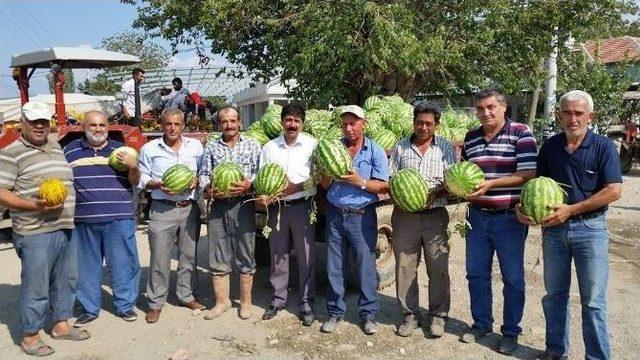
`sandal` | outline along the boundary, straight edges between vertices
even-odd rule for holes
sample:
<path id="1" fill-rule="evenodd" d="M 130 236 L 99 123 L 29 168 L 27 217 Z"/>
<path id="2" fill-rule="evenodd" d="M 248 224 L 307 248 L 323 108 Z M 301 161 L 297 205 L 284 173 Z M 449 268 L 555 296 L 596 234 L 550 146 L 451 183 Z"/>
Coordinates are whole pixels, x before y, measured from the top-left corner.
<path id="1" fill-rule="evenodd" d="M 52 347 L 44 343 L 42 339 L 39 339 L 33 346 L 25 347 L 22 343 L 20 346 L 23 352 L 31 356 L 42 357 L 50 355 L 56 351 Z"/>
<path id="2" fill-rule="evenodd" d="M 85 340 L 91 337 L 90 333 L 86 330 L 75 328 L 70 328 L 70 330 L 67 334 L 63 335 L 51 335 L 53 339 L 58 340 L 62 340 L 81 341 Z"/>

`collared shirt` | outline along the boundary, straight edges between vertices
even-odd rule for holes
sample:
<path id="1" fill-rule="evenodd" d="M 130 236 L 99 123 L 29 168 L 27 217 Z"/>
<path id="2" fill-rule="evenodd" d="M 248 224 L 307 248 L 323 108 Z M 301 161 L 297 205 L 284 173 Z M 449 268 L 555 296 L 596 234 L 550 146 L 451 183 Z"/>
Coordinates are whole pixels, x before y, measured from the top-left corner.
<path id="1" fill-rule="evenodd" d="M 535 137 L 526 124 L 512 122 L 507 119 L 503 127 L 494 138 L 487 142 L 481 126 L 468 132 L 465 137 L 462 153 L 462 158 L 475 163 L 482 169 L 487 180 L 495 179 L 511 175 L 517 171 L 530 170 L 536 170 L 537 147 Z M 499 187 L 490 189 L 486 194 L 470 202 L 481 207 L 495 209 L 502 209 L 513 208 L 519 202 L 522 185 L 513 187 Z"/>
<path id="2" fill-rule="evenodd" d="M 124 146 L 122 142 L 110 140 L 100 149 L 95 149 L 89 145 L 84 137 L 73 141 L 64 147 L 64 153 L 73 170 L 74 178 L 74 187 L 76 191 L 76 200 L 75 221 L 84 223 L 107 222 L 122 219 L 134 219 L 133 186 L 128 182 L 128 171 L 117 171 L 108 164 L 108 157 L 114 149 Z"/>
<path id="3" fill-rule="evenodd" d="M 176 152 L 164 142 L 164 137 L 157 138 L 144 145 L 140 150 L 139 166 L 140 176 L 140 187 L 144 189 L 147 183 L 151 180 L 161 181 L 163 174 L 172 166 L 178 164 L 186 165 L 192 170 L 197 173 L 201 165 L 203 153 L 203 146 L 198 140 L 182 136 L 181 148 Z M 174 201 L 178 201 L 190 199 L 195 199 L 195 190 L 190 191 L 177 195 L 169 195 L 158 189 L 153 189 L 151 192 L 152 199 L 162 199 Z"/>
<path id="4" fill-rule="evenodd" d="M 135 116 L 135 88 L 134 79 L 132 78 L 123 83 L 122 86 L 121 91 L 127 93 L 127 98 L 123 101 L 123 105 L 127 110 L 130 116 Z"/>
<path id="5" fill-rule="evenodd" d="M 604 136 L 596 134 L 588 130 L 581 144 L 570 155 L 566 148 L 566 136 L 564 132 L 553 136 L 542 145 L 538 159 L 537 175 L 549 177 L 564 185 L 563 188 L 567 194 L 567 204 L 574 204 L 585 200 L 602 189 L 608 184 L 615 183 L 622 183 L 622 177 L 618 154 L 614 144 Z M 606 211 L 609 206 L 605 206 L 592 212 Z"/>
<path id="6" fill-rule="evenodd" d="M 276 163 L 283 167 L 287 175 L 289 181 L 295 184 L 304 183 L 310 179 L 311 165 L 311 156 L 318 142 L 312 137 L 301 132 L 297 137 L 295 143 L 291 145 L 286 144 L 284 134 L 266 143 L 261 152 L 260 159 L 260 167 L 272 162 Z M 284 200 L 291 200 L 315 195 L 316 191 L 315 185 L 307 191 L 302 191 L 283 197 Z"/>
<path id="7" fill-rule="evenodd" d="M 235 146 L 231 147 L 223 141 L 222 137 L 207 144 L 204 151 L 202 165 L 199 172 L 201 189 L 205 187 L 210 183 L 210 177 L 213 170 L 217 165 L 227 162 L 232 162 L 241 166 L 245 176 L 249 181 L 253 181 L 258 171 L 259 159 L 261 150 L 260 145 L 256 140 L 240 135 L 240 141 L 235 144 Z"/>
<path id="8" fill-rule="evenodd" d="M 363 146 L 353 159 L 353 167 L 363 179 L 369 180 L 374 179 L 388 181 L 388 162 L 386 153 L 380 146 L 370 139 L 365 136 Z M 362 189 L 358 186 L 353 185 L 340 181 L 333 181 L 330 186 L 327 193 L 327 200 L 335 206 L 344 208 L 355 209 L 361 209 L 379 200 L 378 194 L 374 194 Z M 342 141 L 346 143 L 346 139 Z"/>
<path id="9" fill-rule="evenodd" d="M 49 178 L 58 178 L 65 184 L 68 193 L 61 211 L 44 212 L 23 210 L 10 210 L 10 214 L 14 231 L 20 235 L 29 235 L 40 234 L 65 229 L 74 229 L 75 194 L 73 183 L 73 173 L 64 156 L 62 149 L 53 136 L 50 136 L 45 144 L 38 146 L 32 144 L 22 137 L 16 140 L 4 148 L 0 148 L 0 188 L 8 189 L 24 199 L 39 199 L 39 188 L 42 182 Z"/>
<path id="10" fill-rule="evenodd" d="M 392 175 L 399 170 L 409 168 L 417 170 L 426 180 L 431 191 L 440 189 L 443 185 L 444 171 L 456 162 L 455 153 L 455 149 L 452 143 L 439 136 L 434 136 L 431 145 L 423 156 L 418 148 L 413 142 L 414 135 L 400 140 L 394 147 L 389 162 L 390 174 Z M 445 197 L 441 197 L 434 201 L 431 208 L 442 207 L 447 206 L 447 201 Z"/>

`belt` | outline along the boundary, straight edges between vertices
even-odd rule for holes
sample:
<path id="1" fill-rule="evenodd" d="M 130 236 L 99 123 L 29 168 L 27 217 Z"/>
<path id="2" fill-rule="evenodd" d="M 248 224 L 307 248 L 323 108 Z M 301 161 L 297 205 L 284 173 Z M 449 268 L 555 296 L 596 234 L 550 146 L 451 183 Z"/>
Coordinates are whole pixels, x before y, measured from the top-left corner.
<path id="1" fill-rule="evenodd" d="M 192 204 L 193 200 L 185 200 L 175 201 L 164 199 L 153 199 L 153 201 L 155 201 L 168 205 L 175 207 L 181 208 L 189 206 Z"/>
<path id="2" fill-rule="evenodd" d="M 343 214 L 355 214 L 364 215 L 365 213 L 365 209 L 356 209 L 339 207 L 334 205 L 331 206 L 333 206 L 340 212 Z"/>
<path id="3" fill-rule="evenodd" d="M 569 220 L 574 221 L 586 220 L 596 218 L 605 214 L 605 212 L 603 211 L 591 211 L 593 212 L 589 212 L 576 215 L 572 216 Z"/>
<path id="4" fill-rule="evenodd" d="M 425 209 L 415 212 L 415 214 L 428 214 L 436 211 L 440 211 L 446 208 L 442 207 L 434 207 L 436 208 L 431 208 Z"/>
<path id="5" fill-rule="evenodd" d="M 488 208 L 484 208 L 474 205 L 470 205 L 470 207 L 481 212 L 489 214 L 502 214 L 515 213 L 515 209 L 513 208 L 498 209 Z"/>
<path id="6" fill-rule="evenodd" d="M 283 200 L 282 203 L 283 206 L 288 207 L 300 204 L 307 202 L 310 198 L 304 197 L 300 198 L 298 198 L 290 200 Z"/>

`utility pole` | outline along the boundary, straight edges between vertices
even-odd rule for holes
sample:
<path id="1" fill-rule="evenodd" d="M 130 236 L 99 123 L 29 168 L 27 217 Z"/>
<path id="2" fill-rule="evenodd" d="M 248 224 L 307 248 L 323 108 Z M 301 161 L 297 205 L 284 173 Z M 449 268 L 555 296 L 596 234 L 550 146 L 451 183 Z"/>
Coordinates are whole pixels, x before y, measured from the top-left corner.
<path id="1" fill-rule="evenodd" d="M 557 84 L 557 67 L 558 45 L 557 27 L 554 30 L 554 35 L 551 42 L 552 46 L 552 50 L 546 62 L 547 71 L 548 75 L 545 88 L 544 118 L 555 121 L 556 92 Z"/>

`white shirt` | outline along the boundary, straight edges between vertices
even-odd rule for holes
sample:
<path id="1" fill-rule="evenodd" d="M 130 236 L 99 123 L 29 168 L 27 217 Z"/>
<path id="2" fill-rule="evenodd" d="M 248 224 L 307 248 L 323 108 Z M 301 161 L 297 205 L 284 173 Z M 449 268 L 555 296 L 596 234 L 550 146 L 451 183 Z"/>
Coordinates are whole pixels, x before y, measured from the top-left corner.
<path id="1" fill-rule="evenodd" d="M 283 135 L 280 136 L 266 143 L 261 152 L 260 159 L 260 167 L 272 162 L 276 163 L 283 167 L 290 183 L 298 184 L 310 180 L 311 160 L 312 153 L 318 143 L 314 138 L 301 132 L 297 137 L 295 143 L 291 145 L 287 145 Z M 302 191 L 283 197 L 284 200 L 291 200 L 315 195 L 316 191 L 315 186 L 307 191 Z"/>
<path id="2" fill-rule="evenodd" d="M 201 164 L 203 152 L 203 147 L 200 141 L 190 138 L 182 136 L 182 143 L 179 152 L 175 152 L 170 146 L 166 145 L 162 137 L 153 140 L 145 144 L 140 150 L 139 166 L 140 176 L 140 187 L 144 189 L 148 181 L 153 180 L 160 181 L 164 173 L 172 166 L 178 164 L 186 165 L 196 173 Z M 179 195 L 169 195 L 158 189 L 153 189 L 151 192 L 152 199 L 163 199 L 177 201 L 191 199 L 195 199 L 195 190 L 189 191 Z"/>
<path id="3" fill-rule="evenodd" d="M 123 105 L 127 110 L 130 116 L 135 116 L 135 88 L 134 79 L 132 78 L 123 83 L 121 90 L 122 91 L 128 94 L 127 98 L 123 101 Z"/>

